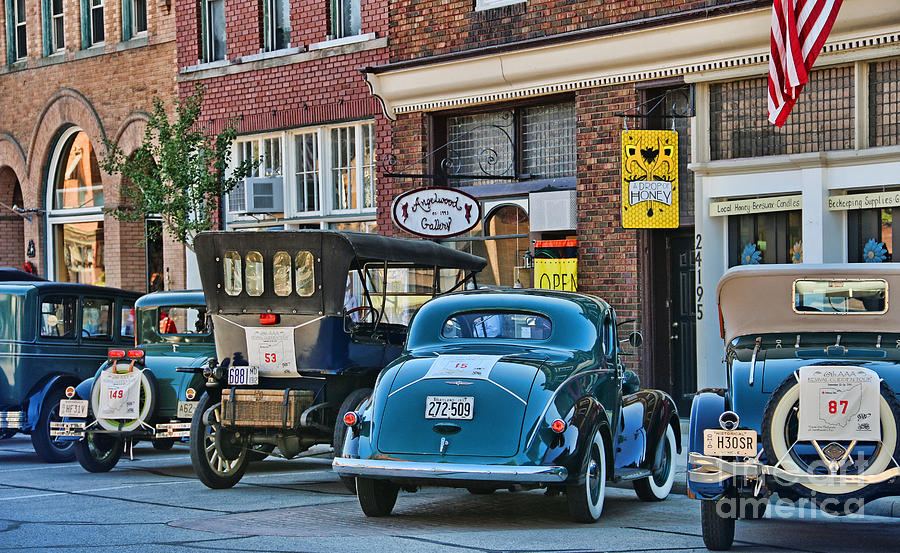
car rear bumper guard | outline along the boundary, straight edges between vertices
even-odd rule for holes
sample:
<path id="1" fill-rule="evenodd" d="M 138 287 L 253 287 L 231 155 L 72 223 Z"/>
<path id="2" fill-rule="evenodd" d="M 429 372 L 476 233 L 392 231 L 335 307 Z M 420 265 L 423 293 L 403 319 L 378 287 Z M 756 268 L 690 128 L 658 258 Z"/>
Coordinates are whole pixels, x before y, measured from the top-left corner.
<path id="1" fill-rule="evenodd" d="M 24 413 L 21 411 L 0 411 L 0 429 L 21 429 L 24 421 Z"/>
<path id="2" fill-rule="evenodd" d="M 337 457 L 333 462 L 333 469 L 339 474 L 345 476 L 355 476 L 430 480 L 435 479 L 498 482 L 549 483 L 561 483 L 567 479 L 569 473 L 565 467 L 557 466 L 522 466 L 461 464 L 344 458 Z"/>
<path id="3" fill-rule="evenodd" d="M 741 476 L 749 478 L 758 478 L 764 476 L 772 477 L 786 483 L 821 485 L 868 485 L 881 483 L 900 476 L 900 467 L 895 466 L 877 474 L 856 475 L 844 474 L 814 474 L 791 472 L 778 467 L 764 464 L 754 460 L 746 461 L 729 461 L 716 457 L 704 455 L 694 452 L 690 452 L 688 462 L 688 478 L 690 482 L 709 484 L 716 484 L 736 476 Z"/>

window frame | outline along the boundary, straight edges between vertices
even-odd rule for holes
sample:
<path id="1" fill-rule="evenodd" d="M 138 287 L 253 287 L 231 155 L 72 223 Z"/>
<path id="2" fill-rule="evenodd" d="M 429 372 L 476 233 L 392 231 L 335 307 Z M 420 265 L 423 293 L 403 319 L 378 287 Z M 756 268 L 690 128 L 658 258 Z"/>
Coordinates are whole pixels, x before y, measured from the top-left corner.
<path id="1" fill-rule="evenodd" d="M 573 123 L 575 128 L 573 147 L 575 151 L 576 167 L 572 174 L 564 177 L 549 177 L 535 176 L 525 173 L 524 134 L 523 112 L 530 108 L 568 103 L 575 104 L 575 96 L 571 94 L 559 94 L 512 102 L 500 103 L 460 110 L 450 110 L 434 114 L 431 118 L 431 134 L 439 146 L 429 159 L 429 172 L 436 175 L 435 186 L 463 187 L 489 183 L 481 182 L 498 179 L 486 175 L 484 179 L 448 179 L 441 169 L 441 161 L 447 157 L 447 147 L 450 134 L 449 121 L 451 117 L 480 115 L 508 111 L 513 111 L 512 135 L 513 145 L 513 158 L 512 169 L 513 175 L 503 176 L 501 182 L 524 182 L 549 178 L 575 178 L 577 171 L 577 104 L 575 107 Z"/>
<path id="2" fill-rule="evenodd" d="M 27 59 L 28 54 L 27 49 L 27 17 L 25 4 L 25 0 L 7 0 L 6 7 L 7 55 L 7 63 L 10 64 Z M 21 7 L 22 13 L 19 12 Z"/>
<path id="3" fill-rule="evenodd" d="M 65 23 L 64 19 L 65 11 L 65 6 L 64 1 L 60 0 L 60 13 L 54 12 L 54 0 L 42 0 L 41 9 L 42 13 L 43 49 L 44 58 L 65 51 Z M 57 23 L 59 28 L 57 33 Z"/>
<path id="4" fill-rule="evenodd" d="M 81 0 L 81 20 L 82 42 L 82 49 L 85 49 L 98 46 L 105 44 L 105 19 L 104 14 L 105 0 Z M 95 16 L 99 10 L 100 23 L 99 32 L 100 36 L 98 40 L 98 30 L 95 26 Z"/>
<path id="5" fill-rule="evenodd" d="M 750 214 L 728 216 L 727 227 L 727 254 L 728 268 L 741 265 L 741 255 L 747 244 L 743 243 L 740 238 L 740 222 L 742 218 L 753 217 L 753 235 L 755 239 L 754 244 L 758 244 L 759 240 L 760 216 L 772 215 L 775 219 L 774 228 L 776 236 L 771 240 L 766 240 L 774 246 L 774 251 L 770 254 L 768 245 L 762 264 L 791 264 L 790 253 L 792 247 L 790 231 L 790 217 L 792 213 L 798 214 L 801 219 L 799 228 L 801 245 L 803 240 L 802 215 L 802 210 L 794 210 L 754 213 Z M 779 256 L 782 248 L 789 261 L 779 261 L 785 257 Z M 777 261 L 767 261 L 772 255 Z M 783 240 L 779 242 L 779 236 L 783 232 Z"/>
<path id="6" fill-rule="evenodd" d="M 127 41 L 147 34 L 148 30 L 147 4 L 146 0 L 122 0 L 121 8 L 122 12 L 121 17 L 122 21 L 122 42 Z M 140 19 L 141 13 L 143 16 L 143 29 L 138 29 L 138 23 L 142 20 Z M 139 2 L 143 9 L 138 10 Z"/>
<path id="7" fill-rule="evenodd" d="M 329 14 L 329 40 L 335 40 L 362 35 L 362 17 L 361 0 L 349 0 L 351 4 L 351 28 L 353 15 L 357 15 L 359 28 L 354 33 L 352 28 L 348 30 L 344 29 L 344 11 L 341 0 L 331 0 Z"/>
<path id="8" fill-rule="evenodd" d="M 200 51 L 200 64 L 224 61 L 227 59 L 227 21 L 225 18 L 225 0 L 200 0 L 200 13 L 201 17 L 200 28 Z M 220 30 L 223 47 L 220 57 L 215 57 L 219 54 L 215 51 L 216 36 L 216 27 L 212 19 L 214 17 L 213 12 L 210 8 L 210 4 L 221 2 L 222 7 L 224 27 Z"/>
<path id="9" fill-rule="evenodd" d="M 263 11 L 262 18 L 263 27 L 262 32 L 262 44 L 261 50 L 264 52 L 271 52 L 289 48 L 291 44 L 290 5 L 290 0 L 262 0 L 262 7 Z M 286 31 L 287 39 L 284 44 L 279 44 L 277 38 L 278 25 L 279 19 L 278 14 L 287 9 L 287 17 L 286 21 L 282 21 L 284 31 Z"/>

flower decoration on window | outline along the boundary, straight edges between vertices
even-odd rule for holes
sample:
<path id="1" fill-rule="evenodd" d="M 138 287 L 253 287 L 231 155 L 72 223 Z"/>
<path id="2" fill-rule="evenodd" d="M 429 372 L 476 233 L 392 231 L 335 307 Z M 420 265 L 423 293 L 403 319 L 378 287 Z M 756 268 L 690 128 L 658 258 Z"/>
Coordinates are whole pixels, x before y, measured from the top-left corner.
<path id="1" fill-rule="evenodd" d="M 745 247 L 741 255 L 741 264 L 744 265 L 760 264 L 761 260 L 761 252 L 757 249 L 757 245 L 754 243 L 750 243 Z"/>
<path id="2" fill-rule="evenodd" d="M 870 263 L 882 263 L 886 258 L 887 251 L 884 243 L 878 242 L 872 237 L 865 245 L 863 249 L 863 257 L 865 262 Z"/>
<path id="3" fill-rule="evenodd" d="M 793 263 L 802 263 L 803 257 L 802 245 L 802 241 L 798 241 L 794 243 L 794 244 L 791 250 L 790 249 L 791 261 Z"/>

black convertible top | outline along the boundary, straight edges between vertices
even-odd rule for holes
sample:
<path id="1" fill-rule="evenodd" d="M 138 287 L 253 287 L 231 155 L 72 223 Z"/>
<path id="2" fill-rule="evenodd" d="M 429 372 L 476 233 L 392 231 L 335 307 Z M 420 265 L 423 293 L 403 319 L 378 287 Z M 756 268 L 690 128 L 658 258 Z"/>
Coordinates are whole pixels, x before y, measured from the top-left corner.
<path id="1" fill-rule="evenodd" d="M 202 232 L 196 236 L 194 244 L 207 304 L 212 311 L 222 313 L 254 313 L 269 312 L 312 313 L 333 315 L 342 313 L 347 271 L 363 268 L 366 263 L 386 262 L 407 264 L 413 266 L 458 269 L 471 273 L 480 271 L 487 263 L 483 258 L 426 240 L 397 238 L 351 231 L 298 230 L 269 232 L 249 231 L 218 231 Z M 288 252 L 293 257 L 299 251 L 308 251 L 316 257 L 315 281 L 318 285 L 315 294 L 303 298 L 292 294 L 289 300 L 273 293 L 271 264 L 274 254 L 280 251 Z M 243 260 L 250 251 L 259 252 L 265 261 L 265 286 L 261 295 L 252 297 L 243 292 L 233 297 L 226 294 L 223 277 L 222 260 L 228 251 L 237 252 Z"/>

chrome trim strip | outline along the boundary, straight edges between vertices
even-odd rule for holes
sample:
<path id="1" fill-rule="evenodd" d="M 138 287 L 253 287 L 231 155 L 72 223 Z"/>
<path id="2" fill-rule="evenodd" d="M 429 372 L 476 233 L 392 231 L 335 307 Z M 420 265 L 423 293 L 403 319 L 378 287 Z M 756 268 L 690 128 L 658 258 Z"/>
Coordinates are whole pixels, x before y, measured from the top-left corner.
<path id="1" fill-rule="evenodd" d="M 786 482 L 802 484 L 833 485 L 867 485 L 880 483 L 900 476 L 900 467 L 896 466 L 877 474 L 861 475 L 845 475 L 837 474 L 819 475 L 790 472 L 780 468 L 752 461 L 742 462 L 734 462 L 715 457 L 703 455 L 695 452 L 690 452 L 688 461 L 688 465 L 696 465 L 688 470 L 689 481 L 700 483 L 719 483 L 732 477 L 737 476 L 756 478 L 763 476 L 770 476 Z"/>
<path id="2" fill-rule="evenodd" d="M 486 465 L 442 463 L 342 458 L 338 457 L 333 460 L 333 470 L 342 475 L 421 479 L 433 479 L 512 482 L 557 483 L 565 481 L 568 476 L 567 468 L 559 466 L 532 466 Z"/>

